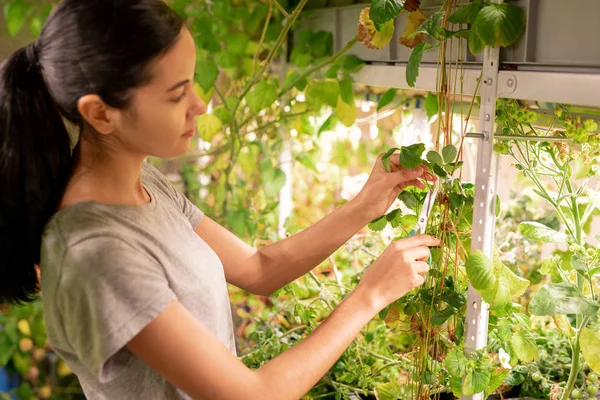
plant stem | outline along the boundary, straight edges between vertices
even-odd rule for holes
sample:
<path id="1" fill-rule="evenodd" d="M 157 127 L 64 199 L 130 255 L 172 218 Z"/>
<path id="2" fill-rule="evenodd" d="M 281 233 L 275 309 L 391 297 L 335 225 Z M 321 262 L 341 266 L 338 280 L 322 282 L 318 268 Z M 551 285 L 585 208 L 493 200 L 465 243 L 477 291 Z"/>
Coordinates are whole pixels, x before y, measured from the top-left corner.
<path id="1" fill-rule="evenodd" d="M 215 92 L 221 100 L 221 101 L 223 105 L 226 110 L 231 111 L 229 107 L 226 103 L 225 98 L 222 92 L 218 89 L 217 85 L 214 85 L 213 88 Z"/>
<path id="2" fill-rule="evenodd" d="M 300 0 L 300 2 L 290 16 L 276 41 L 274 46 L 269 53 L 264 61 L 262 66 L 256 74 L 249 81 L 241 93 L 232 112 L 234 120 L 239 107 L 244 98 L 255 84 L 257 83 L 267 69 L 286 37 L 289 31 L 301 12 L 308 0 Z"/>
<path id="3" fill-rule="evenodd" d="M 274 3 L 282 14 L 283 14 L 285 18 L 289 18 L 289 14 L 286 11 L 277 0 L 271 0 L 271 3 Z"/>
<path id="4" fill-rule="evenodd" d="M 271 19 L 273 2 L 269 2 L 269 6 L 267 15 L 265 23 L 263 29 L 256 52 L 254 56 L 253 65 L 253 74 L 257 73 L 256 72 L 257 63 L 261 48 L 264 42 L 267 30 Z"/>
<path id="5" fill-rule="evenodd" d="M 280 97 L 292 88 L 301 81 L 322 68 L 326 65 L 333 63 L 344 54 L 354 46 L 358 41 L 358 37 L 355 37 L 346 44 L 339 52 L 324 60 L 318 64 L 304 72 L 304 73 L 292 82 L 280 90 L 277 96 Z"/>
<path id="6" fill-rule="evenodd" d="M 572 344 L 572 362 L 568 381 L 561 399 L 563 400 L 567 400 L 575 384 L 576 379 L 579 372 L 580 365 L 579 361 L 580 357 L 580 345 L 579 341 L 581 332 L 587 323 L 587 318 L 582 318 L 581 314 L 576 314 L 576 325 L 577 333 Z M 576 198 L 571 198 L 572 212 L 573 213 L 576 233 L 576 240 L 578 245 L 583 245 L 581 222 L 579 218 L 579 210 L 576 202 Z M 576 276 L 578 289 L 582 293 L 584 284 L 584 278 L 578 273 Z M 569 194 L 573 193 L 573 189 L 569 178 L 565 182 Z"/>

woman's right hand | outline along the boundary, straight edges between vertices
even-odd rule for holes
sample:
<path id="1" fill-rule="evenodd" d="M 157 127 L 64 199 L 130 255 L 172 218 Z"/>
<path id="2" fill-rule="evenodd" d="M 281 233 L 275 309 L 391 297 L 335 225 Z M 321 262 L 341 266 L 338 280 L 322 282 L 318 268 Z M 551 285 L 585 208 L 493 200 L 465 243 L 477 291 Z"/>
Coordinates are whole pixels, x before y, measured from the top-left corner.
<path id="1" fill-rule="evenodd" d="M 441 245 L 440 240 L 429 235 L 417 235 L 392 242 L 373 264 L 366 270 L 356 290 L 360 295 L 365 297 L 372 307 L 378 312 L 385 307 L 413 289 L 421 285 L 425 282 L 424 274 L 429 270 L 430 247 Z"/>

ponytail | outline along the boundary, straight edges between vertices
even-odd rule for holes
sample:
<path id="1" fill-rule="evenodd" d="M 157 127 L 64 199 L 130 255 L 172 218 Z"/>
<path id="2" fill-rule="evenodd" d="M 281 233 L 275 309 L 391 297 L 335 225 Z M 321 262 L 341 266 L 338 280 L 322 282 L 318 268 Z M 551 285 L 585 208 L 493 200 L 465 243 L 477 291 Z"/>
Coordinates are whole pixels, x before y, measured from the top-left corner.
<path id="1" fill-rule="evenodd" d="M 35 42 L 15 52 L 0 67 L 0 304 L 34 300 L 39 285 L 35 265 L 40 263 L 41 238 L 45 225 L 58 208 L 75 162 L 71 156 L 71 142 L 63 118 L 82 129 L 88 125 L 78 110 L 78 100 L 88 94 L 97 94 L 111 107 L 123 109 L 129 104 L 131 91 L 151 81 L 151 63 L 175 44 L 183 27 L 183 20 L 162 0 L 95 1 L 61 0 L 52 10 Z"/>
<path id="2" fill-rule="evenodd" d="M 34 299 L 39 287 L 35 265 L 40 263 L 41 235 L 46 224 L 59 205 L 72 169 L 71 142 L 61 116 L 47 88 L 39 62 L 39 50 L 35 42 L 12 54 L 0 67 L 0 304 L 30 301 Z"/>

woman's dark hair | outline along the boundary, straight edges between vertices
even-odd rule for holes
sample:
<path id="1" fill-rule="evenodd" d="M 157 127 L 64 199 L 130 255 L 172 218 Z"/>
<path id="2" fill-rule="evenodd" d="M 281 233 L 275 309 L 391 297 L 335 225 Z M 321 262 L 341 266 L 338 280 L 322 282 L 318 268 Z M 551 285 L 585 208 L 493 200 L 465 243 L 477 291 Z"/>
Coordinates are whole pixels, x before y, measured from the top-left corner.
<path id="1" fill-rule="evenodd" d="M 35 265 L 40 263 L 41 238 L 45 225 L 58 208 L 73 168 L 72 144 L 62 118 L 82 128 L 86 124 L 77 108 L 78 99 L 87 94 L 97 94 L 109 106 L 121 109 L 128 107 L 132 89 L 142 86 L 151 80 L 149 64 L 173 46 L 183 28 L 183 20 L 161 0 L 62 0 L 51 13 L 36 41 L 12 54 L 0 67 L 0 304 L 29 301 L 33 300 L 39 288 Z"/>

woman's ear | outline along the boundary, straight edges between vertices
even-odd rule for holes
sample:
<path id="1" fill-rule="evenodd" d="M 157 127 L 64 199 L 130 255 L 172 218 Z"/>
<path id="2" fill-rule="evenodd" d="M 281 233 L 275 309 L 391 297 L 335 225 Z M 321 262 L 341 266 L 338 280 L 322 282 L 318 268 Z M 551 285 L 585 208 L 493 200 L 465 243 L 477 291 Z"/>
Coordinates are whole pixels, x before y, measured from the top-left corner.
<path id="1" fill-rule="evenodd" d="M 97 133 L 106 135 L 114 133 L 119 124 L 119 111 L 107 106 L 105 102 L 97 95 L 93 94 L 83 96 L 79 99 L 77 108 L 83 118 Z"/>

